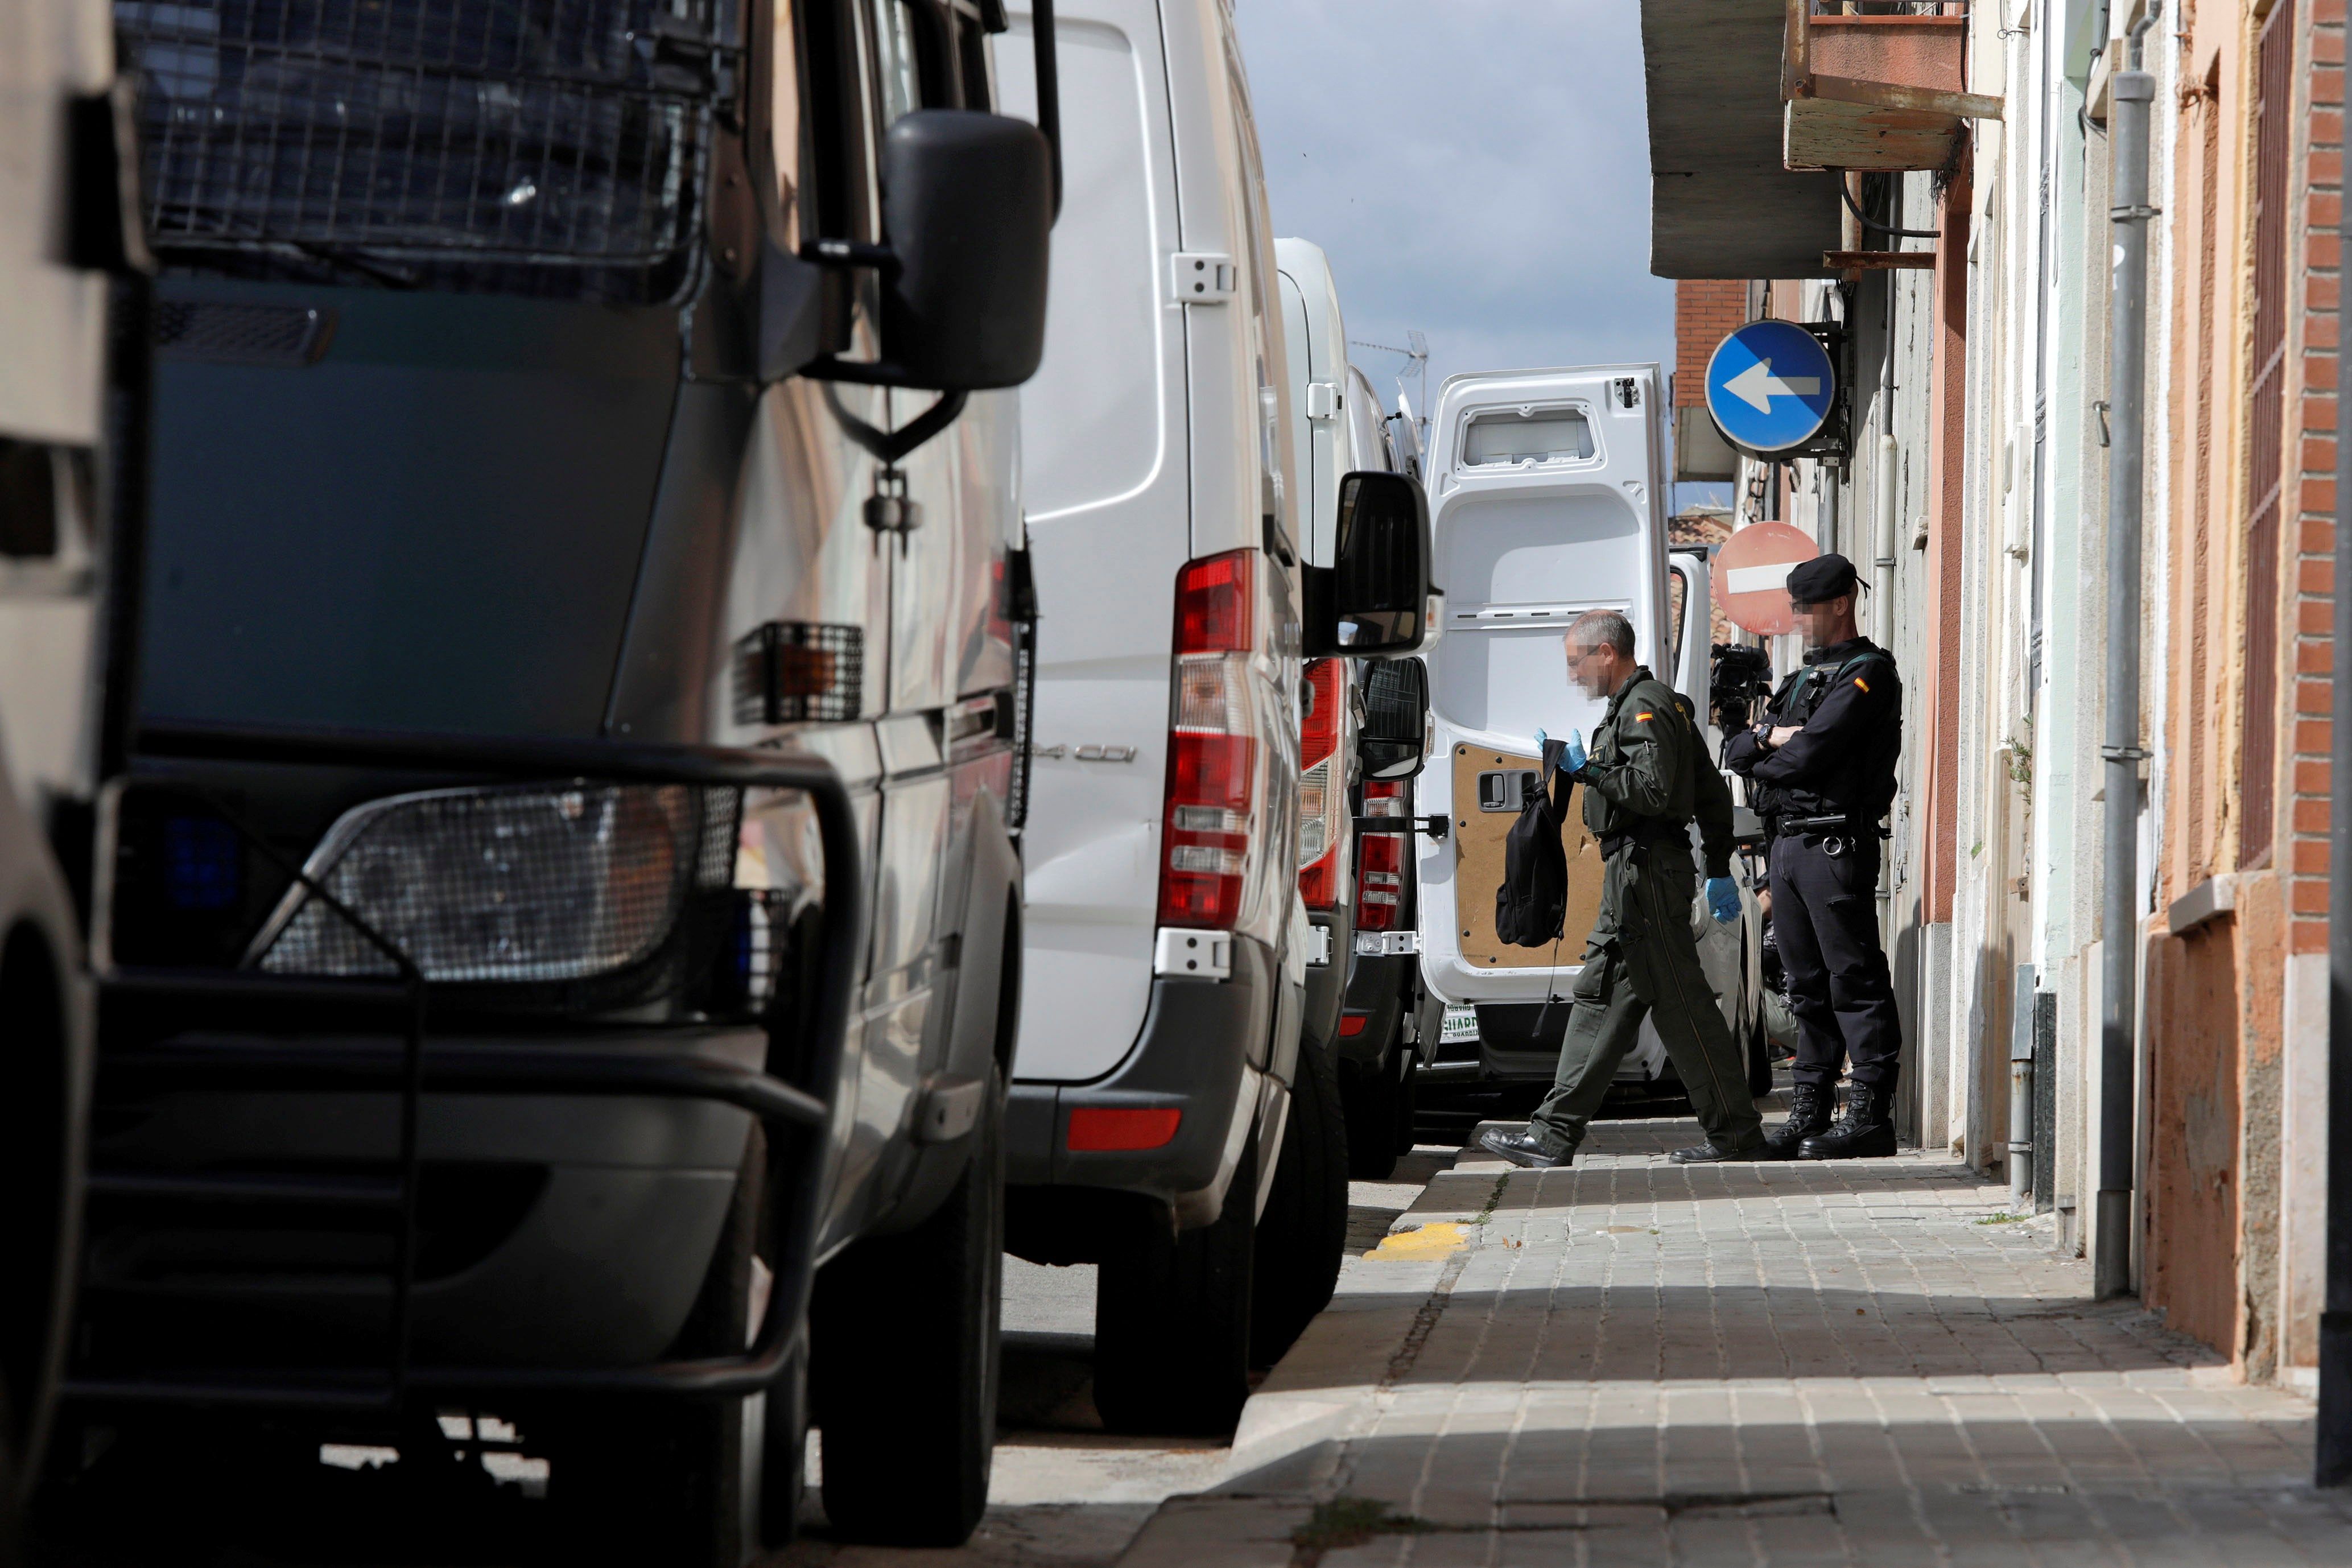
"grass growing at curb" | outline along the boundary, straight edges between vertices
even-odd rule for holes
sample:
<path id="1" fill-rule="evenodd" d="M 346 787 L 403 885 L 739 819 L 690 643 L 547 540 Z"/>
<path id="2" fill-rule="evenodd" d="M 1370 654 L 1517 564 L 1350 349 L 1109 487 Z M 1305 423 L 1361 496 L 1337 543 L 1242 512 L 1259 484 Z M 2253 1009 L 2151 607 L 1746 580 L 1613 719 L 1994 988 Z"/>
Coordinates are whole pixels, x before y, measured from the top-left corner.
<path id="1" fill-rule="evenodd" d="M 1316 1504 L 1310 1520 L 1293 1533 L 1292 1543 L 1306 1552 L 1316 1554 L 1361 1545 L 1381 1535 L 1419 1533 L 1431 1529 L 1427 1522 L 1409 1515 L 1392 1514 L 1388 1504 L 1377 1500 L 1342 1496 Z"/>
<path id="2" fill-rule="evenodd" d="M 2017 1214 L 2012 1214 L 2007 1211 L 1996 1211 L 1990 1215 L 1979 1218 L 1973 1223 L 1981 1226 L 2017 1223 L 2029 1219 L 2031 1215 Z"/>
<path id="3" fill-rule="evenodd" d="M 1508 1176 L 1507 1172 L 1505 1175 L 1497 1176 L 1484 1206 L 1469 1223 L 1475 1226 L 1484 1226 L 1489 1222 L 1496 1210 L 1505 1193 Z"/>

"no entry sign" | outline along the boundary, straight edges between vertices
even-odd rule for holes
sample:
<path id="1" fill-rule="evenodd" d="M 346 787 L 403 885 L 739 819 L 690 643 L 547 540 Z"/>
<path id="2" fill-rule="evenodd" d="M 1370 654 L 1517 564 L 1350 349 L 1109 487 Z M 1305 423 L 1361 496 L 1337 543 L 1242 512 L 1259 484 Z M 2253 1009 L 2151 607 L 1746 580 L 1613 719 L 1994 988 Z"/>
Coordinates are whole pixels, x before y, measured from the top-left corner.
<path id="1" fill-rule="evenodd" d="M 1786 584 L 1790 568 L 1820 553 L 1814 540 L 1786 522 L 1764 521 L 1739 529 L 1715 557 L 1714 574 L 1727 616 L 1748 632 L 1768 636 L 1788 634 L 1794 626 Z"/>

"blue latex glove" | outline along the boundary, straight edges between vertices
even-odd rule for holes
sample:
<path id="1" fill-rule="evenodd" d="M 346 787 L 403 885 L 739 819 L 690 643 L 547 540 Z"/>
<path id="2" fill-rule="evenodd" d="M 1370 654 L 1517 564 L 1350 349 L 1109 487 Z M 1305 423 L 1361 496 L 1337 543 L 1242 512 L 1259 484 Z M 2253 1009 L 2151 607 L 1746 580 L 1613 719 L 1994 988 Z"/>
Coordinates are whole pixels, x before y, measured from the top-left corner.
<path id="1" fill-rule="evenodd" d="M 1562 762 L 1562 771 L 1572 778 L 1580 774 L 1586 767 L 1589 758 L 1579 731 L 1571 731 L 1565 742 L 1565 752 Z"/>
<path id="2" fill-rule="evenodd" d="M 1731 923 L 1739 918 L 1741 908 L 1736 882 L 1730 877 L 1718 877 L 1706 879 L 1706 891 L 1710 911 L 1719 923 Z"/>
<path id="3" fill-rule="evenodd" d="M 1534 743 L 1534 750 L 1539 758 L 1549 739 L 1546 730 L 1539 728 L 1535 731 Z"/>

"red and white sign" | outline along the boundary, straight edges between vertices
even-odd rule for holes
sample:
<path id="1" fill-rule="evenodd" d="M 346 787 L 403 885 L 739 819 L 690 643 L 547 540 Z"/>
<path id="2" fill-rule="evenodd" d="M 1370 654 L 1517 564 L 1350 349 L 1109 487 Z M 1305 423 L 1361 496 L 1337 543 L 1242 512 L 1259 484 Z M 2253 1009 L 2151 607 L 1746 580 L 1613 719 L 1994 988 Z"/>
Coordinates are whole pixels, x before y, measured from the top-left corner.
<path id="1" fill-rule="evenodd" d="M 1720 549 L 1713 561 L 1713 584 L 1729 618 L 1742 628 L 1765 637 L 1786 634 L 1795 627 L 1785 580 L 1792 565 L 1813 558 L 1821 552 L 1812 539 L 1792 525 L 1778 521 L 1763 521 L 1739 529 Z"/>

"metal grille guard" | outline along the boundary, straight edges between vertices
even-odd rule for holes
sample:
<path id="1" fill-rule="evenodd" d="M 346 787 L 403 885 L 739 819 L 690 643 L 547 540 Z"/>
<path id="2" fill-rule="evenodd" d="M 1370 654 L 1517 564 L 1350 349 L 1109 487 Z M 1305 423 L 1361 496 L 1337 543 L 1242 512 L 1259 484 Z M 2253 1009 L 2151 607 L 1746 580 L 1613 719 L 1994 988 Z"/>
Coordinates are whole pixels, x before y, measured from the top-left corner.
<path id="1" fill-rule="evenodd" d="M 90 1195 L 193 1205 L 260 1203 L 372 1211 L 387 1216 L 395 1235 L 385 1366 L 68 1376 L 63 1397 L 88 1404 L 219 1405 L 397 1415 L 413 1398 L 515 1394 L 743 1396 L 767 1391 L 786 1370 L 801 1341 L 813 1279 L 830 1089 L 837 1079 L 863 928 L 863 884 L 854 810 L 839 775 L 822 759 L 768 752 L 605 742 L 176 725 L 140 731 L 137 757 L 411 769 L 805 792 L 815 806 L 824 869 L 816 984 L 798 1083 L 722 1062 L 629 1050 L 513 1047 L 428 1049 L 425 1026 L 429 987 L 404 955 L 370 932 L 402 969 L 403 981 L 345 981 L 188 969 L 110 969 L 98 975 L 101 996 L 247 1001 L 259 1005 L 338 1004 L 405 1010 L 407 1033 L 401 1047 L 326 1051 L 203 1045 L 100 1053 L 100 1074 L 184 1085 L 260 1081 L 278 1089 L 397 1086 L 401 1096 L 397 1178 L 92 1169 L 87 1182 Z M 734 1105 L 790 1137 L 772 1138 L 769 1179 L 776 1236 L 775 1280 L 765 1317 L 744 1354 L 614 1369 L 414 1365 L 409 1345 L 417 1225 L 419 1100 L 428 1091 L 688 1097 Z M 298 868 L 289 868 L 317 898 L 332 898 Z"/>

